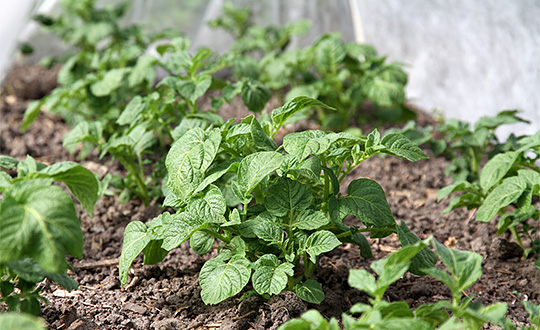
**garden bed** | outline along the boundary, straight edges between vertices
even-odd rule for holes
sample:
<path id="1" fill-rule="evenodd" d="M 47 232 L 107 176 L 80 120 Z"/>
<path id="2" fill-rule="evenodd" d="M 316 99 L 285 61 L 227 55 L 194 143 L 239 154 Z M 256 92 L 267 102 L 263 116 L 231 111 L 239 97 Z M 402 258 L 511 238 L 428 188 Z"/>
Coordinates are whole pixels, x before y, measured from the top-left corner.
<path id="1" fill-rule="evenodd" d="M 185 242 L 179 249 L 172 250 L 162 263 L 151 266 L 143 266 L 141 256 L 136 259 L 131 270 L 128 284 L 122 289 L 118 277 L 118 260 L 122 247 L 124 229 L 129 222 L 137 220 L 145 222 L 162 212 L 159 204 L 153 201 L 147 208 L 136 200 L 120 205 L 116 196 L 104 196 L 96 205 L 93 218 L 80 211 L 85 238 L 84 256 L 81 260 L 69 259 L 73 269 L 72 277 L 80 284 L 78 290 L 67 292 L 53 284 L 44 283 L 43 295 L 50 301 L 41 314 L 50 329 L 275 329 L 284 322 L 312 308 L 319 310 L 325 317 L 338 317 L 356 302 L 367 302 L 368 295 L 351 288 L 347 283 L 349 268 L 368 268 L 371 261 L 379 259 L 398 249 L 400 245 L 396 235 L 370 241 L 373 251 L 373 260 L 361 258 L 358 247 L 346 243 L 321 257 L 314 277 L 324 287 L 325 299 L 320 305 L 307 304 L 291 292 L 285 291 L 266 300 L 254 296 L 240 302 L 239 295 L 214 306 L 207 306 L 201 301 L 198 275 L 204 261 L 216 255 L 217 244 L 211 253 L 205 256 L 196 255 Z M 437 203 L 437 191 L 452 182 L 443 174 L 449 162 L 426 151 L 430 159 L 413 163 L 394 157 L 372 157 L 352 173 L 349 180 L 365 177 L 377 181 L 384 190 L 394 216 L 398 222 L 403 220 L 421 239 L 431 235 L 449 247 L 477 252 L 483 256 L 483 277 L 465 292 L 484 305 L 499 302 L 508 303 L 508 316 L 516 325 L 527 321 L 527 314 L 520 302 L 527 299 L 537 304 L 540 302 L 540 272 L 534 265 L 534 259 L 520 260 L 521 251 L 509 242 L 510 236 L 496 236 L 496 225 L 476 222 L 470 212 L 460 209 L 441 216 L 440 212 L 448 206 L 448 200 Z M 20 127 L 24 111 L 30 99 L 42 97 L 50 73 L 33 74 L 37 80 L 25 78 L 40 68 L 19 68 L 9 75 L 0 96 L 0 153 L 22 160 L 27 153 L 41 162 L 50 163 L 76 159 L 62 147 L 62 138 L 69 128 L 60 118 L 42 113 L 26 133 L 21 134 Z M 420 277 L 407 273 L 403 278 L 389 288 L 386 295 L 389 301 L 404 300 L 413 307 L 450 298 L 451 294 L 441 283 L 430 277 Z M 120 165 L 109 159 L 100 160 L 92 153 L 82 164 L 102 177 L 106 172 L 121 173 Z M 247 114 L 241 102 L 234 102 L 223 109 L 223 115 L 242 117 Z M 429 115 L 422 114 L 419 118 L 425 122 L 430 121 Z"/>

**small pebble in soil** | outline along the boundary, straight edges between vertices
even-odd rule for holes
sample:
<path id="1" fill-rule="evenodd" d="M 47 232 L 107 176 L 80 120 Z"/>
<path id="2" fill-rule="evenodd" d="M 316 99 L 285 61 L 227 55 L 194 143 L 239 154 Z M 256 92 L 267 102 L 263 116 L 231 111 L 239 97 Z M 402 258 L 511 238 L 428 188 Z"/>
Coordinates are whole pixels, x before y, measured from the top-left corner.
<path id="1" fill-rule="evenodd" d="M 147 309 L 146 307 L 141 306 L 137 304 L 131 303 L 127 303 L 124 305 L 124 309 L 127 310 L 132 311 L 134 312 L 142 315 L 146 313 Z"/>

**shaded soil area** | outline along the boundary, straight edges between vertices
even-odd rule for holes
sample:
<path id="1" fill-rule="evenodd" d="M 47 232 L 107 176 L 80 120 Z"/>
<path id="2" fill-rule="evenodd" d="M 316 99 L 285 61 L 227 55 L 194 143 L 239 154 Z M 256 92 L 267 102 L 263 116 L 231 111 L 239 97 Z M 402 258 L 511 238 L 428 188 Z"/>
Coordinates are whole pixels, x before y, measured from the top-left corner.
<path id="1" fill-rule="evenodd" d="M 311 308 L 316 308 L 327 317 L 338 317 L 356 302 L 367 302 L 368 296 L 348 286 L 347 277 L 350 268 L 369 268 L 370 262 L 386 256 L 400 246 L 395 234 L 384 239 L 370 239 L 374 257 L 368 260 L 362 258 L 357 247 L 346 244 L 323 256 L 314 277 L 323 285 L 326 298 L 319 306 L 307 304 L 290 292 L 285 292 L 266 300 L 254 296 L 240 302 L 239 295 L 214 306 L 205 306 L 200 297 L 198 273 L 206 260 L 216 254 L 217 245 L 209 255 L 199 257 L 185 244 L 171 252 L 162 263 L 151 266 L 142 265 L 142 257 L 137 257 L 130 272 L 130 282 L 122 289 L 119 282 L 117 263 L 121 251 L 124 228 L 133 220 L 148 221 L 161 212 L 160 206 L 154 203 L 146 208 L 137 201 L 119 205 L 117 197 L 107 196 L 97 202 L 93 218 L 81 212 L 81 222 L 85 235 L 85 250 L 82 260 L 70 259 L 73 270 L 72 276 L 79 284 L 79 288 L 69 293 L 51 283 L 43 283 L 43 293 L 49 302 L 42 315 L 50 329 L 197 329 L 218 330 L 276 329 L 279 325 Z M 533 260 L 520 260 L 520 253 L 507 236 L 497 237 L 495 223 L 477 223 L 469 211 L 459 210 L 440 216 L 441 211 L 448 205 L 448 200 L 436 203 L 437 190 L 451 183 L 444 175 L 448 160 L 428 154 L 431 159 L 413 163 L 393 157 L 369 159 L 350 175 L 350 180 L 362 177 L 373 179 L 382 186 L 397 221 L 404 221 L 421 239 L 431 235 L 448 246 L 478 252 L 484 257 L 483 277 L 465 292 L 468 296 L 475 295 L 476 301 L 486 304 L 505 301 L 508 305 L 508 317 L 518 324 L 526 323 L 527 315 L 520 301 L 527 299 L 538 304 L 540 300 L 540 270 L 536 269 Z M 17 84 L 32 75 L 23 70 L 22 77 L 10 73 L 0 96 L 0 153 L 23 159 L 27 153 L 40 161 L 51 163 L 67 160 L 77 161 L 62 146 L 62 137 L 69 129 L 61 119 L 43 113 L 27 132 L 21 134 L 20 125 L 24 111 L 31 98 L 41 97 L 43 84 L 32 84 L 22 88 Z M 419 277 L 408 273 L 387 291 L 387 300 L 406 300 L 412 307 L 451 298 L 450 293 L 442 284 L 429 277 Z M 83 164 L 102 176 L 109 171 L 117 172 L 122 170 L 116 162 L 91 156 Z M 247 115 L 240 103 L 233 103 L 223 113 Z M 422 125 L 432 121 L 428 115 L 423 114 L 419 117 Z M 294 130 L 313 126 L 307 123 L 305 127 L 288 128 Z"/>

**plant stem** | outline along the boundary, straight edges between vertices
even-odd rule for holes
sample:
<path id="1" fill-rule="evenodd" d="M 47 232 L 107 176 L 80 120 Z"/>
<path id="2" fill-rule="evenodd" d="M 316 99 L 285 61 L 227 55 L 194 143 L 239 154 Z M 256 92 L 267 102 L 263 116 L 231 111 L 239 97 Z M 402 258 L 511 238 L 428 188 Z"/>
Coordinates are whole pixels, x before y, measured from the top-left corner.
<path id="1" fill-rule="evenodd" d="M 316 264 L 311 261 L 306 252 L 303 254 L 304 262 L 304 274 L 306 278 L 311 278 L 315 270 L 316 266 Z"/>
<path id="2" fill-rule="evenodd" d="M 218 239 L 226 243 L 230 243 L 231 241 L 231 239 L 215 231 L 206 228 L 200 230 L 202 231 L 209 234 Z"/>
<path id="3" fill-rule="evenodd" d="M 349 230 L 350 231 L 343 232 L 339 234 L 336 235 L 337 239 L 342 238 L 350 236 L 354 235 L 353 234 L 353 232 Z M 356 229 L 354 233 L 366 232 L 370 232 L 370 229 L 366 228 L 362 229 Z"/>
<path id="4" fill-rule="evenodd" d="M 295 290 L 294 289 L 294 278 L 292 276 L 288 276 L 288 289 L 291 291 Z"/>
<path id="5" fill-rule="evenodd" d="M 128 170 L 128 175 L 132 176 L 137 186 L 138 190 L 132 190 L 141 200 L 145 206 L 149 206 L 149 198 L 148 194 L 147 187 L 142 176 L 134 161 L 128 157 L 118 157 L 118 159 L 123 166 Z"/>
<path id="6" fill-rule="evenodd" d="M 524 254 L 525 256 L 525 249 L 523 243 L 519 234 L 516 229 L 516 227 L 510 227 L 509 229 L 513 236 L 517 244 L 522 248 Z"/>

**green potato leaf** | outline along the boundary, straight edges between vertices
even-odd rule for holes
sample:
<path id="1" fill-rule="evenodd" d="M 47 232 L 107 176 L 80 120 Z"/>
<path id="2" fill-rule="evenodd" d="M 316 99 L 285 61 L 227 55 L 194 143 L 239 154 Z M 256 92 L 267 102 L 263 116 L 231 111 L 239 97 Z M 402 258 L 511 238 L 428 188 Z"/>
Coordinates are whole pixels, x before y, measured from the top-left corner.
<path id="1" fill-rule="evenodd" d="M 104 75 L 102 79 L 92 84 L 90 87 L 91 93 L 98 97 L 110 95 L 112 92 L 120 87 L 123 81 L 124 76 L 127 71 L 127 68 L 120 68 L 118 69 L 114 69 L 110 70 Z"/>
<path id="2" fill-rule="evenodd" d="M 529 301 L 524 301 L 522 302 L 529 315 L 529 319 L 535 326 L 540 327 L 540 306 L 534 304 Z"/>
<path id="3" fill-rule="evenodd" d="M 217 153 L 221 140 L 221 135 L 219 130 L 214 130 L 207 134 L 201 128 L 194 128 L 185 134 L 173 144 L 166 158 L 166 167 L 168 171 L 169 177 L 167 184 L 173 193 L 183 200 L 186 201 L 204 180 L 205 172 L 211 164 Z"/>
<path id="4" fill-rule="evenodd" d="M 265 106 L 272 96 L 271 91 L 266 87 L 257 81 L 249 79 L 243 82 L 240 93 L 242 99 L 244 103 L 248 108 L 250 110 L 254 112 L 259 112 L 264 109 Z"/>
<path id="5" fill-rule="evenodd" d="M 18 330 L 22 329 L 29 330 L 44 330 L 46 329 L 44 321 L 41 319 L 32 315 L 25 313 L 8 312 L 0 314 L 0 329 L 7 330 Z"/>
<path id="6" fill-rule="evenodd" d="M 251 135 L 254 144 L 258 151 L 276 151 L 277 147 L 276 143 L 266 134 L 258 120 L 253 115 L 252 117 L 250 127 Z"/>
<path id="7" fill-rule="evenodd" d="M 502 154 L 497 154 L 485 164 L 480 175 L 480 185 L 485 192 L 487 192 L 501 180 L 515 163 L 520 153 L 510 151 Z"/>
<path id="8" fill-rule="evenodd" d="M 395 226 L 395 221 L 387 201 L 383 190 L 380 185 L 372 180 L 363 178 L 352 181 L 347 189 L 348 195 L 338 198 L 340 216 L 342 220 L 347 215 L 353 215 L 366 224 L 372 225 L 376 228 L 386 228 Z"/>
<path id="9" fill-rule="evenodd" d="M 77 146 L 84 142 L 89 142 L 93 144 L 97 144 L 102 143 L 103 133 L 103 124 L 98 121 L 93 122 L 81 121 L 66 134 L 63 139 L 63 146 L 71 153 L 75 152 Z"/>
<path id="10" fill-rule="evenodd" d="M 457 294 L 462 292 L 473 284 L 482 275 L 482 257 L 477 253 L 466 251 L 453 250 L 434 240 L 432 241 L 435 252 L 447 268 L 450 274 L 434 267 L 423 269 L 424 272 L 436 278 L 448 286 L 453 293 Z"/>
<path id="11" fill-rule="evenodd" d="M 287 134 L 283 139 L 283 147 L 288 153 L 297 158 L 298 161 L 302 161 L 311 155 L 318 155 L 327 151 L 330 147 L 332 141 L 327 138 L 325 132 L 314 130 Z"/>
<path id="12" fill-rule="evenodd" d="M 523 193 L 527 187 L 525 180 L 520 177 L 509 177 L 503 181 L 500 185 L 493 189 L 485 199 L 478 209 L 476 219 L 477 221 L 488 222 L 497 214 L 500 209 L 516 201 Z"/>
<path id="13" fill-rule="evenodd" d="M 251 276 L 251 272 L 248 268 L 250 264 L 249 260 L 241 255 L 232 255 L 231 250 L 224 250 L 215 258 L 208 260 L 203 266 L 199 274 L 199 283 L 201 287 L 201 298 L 205 304 L 216 304 L 239 293 L 247 284 Z"/>
<path id="14" fill-rule="evenodd" d="M 21 125 L 21 131 L 24 133 L 28 128 L 35 120 L 38 117 L 44 102 L 42 101 L 44 100 L 35 100 L 31 102 L 30 102 L 26 110 L 25 111 Z"/>
<path id="15" fill-rule="evenodd" d="M 279 226 L 272 222 L 267 220 L 263 220 L 259 217 L 255 219 L 256 223 L 253 228 L 254 234 L 259 238 L 267 242 L 271 243 L 275 243 L 279 244 L 283 242 L 284 237 L 284 233 L 279 227 Z"/>
<path id="16" fill-rule="evenodd" d="M 78 288 L 77 282 L 70 277 L 64 273 L 49 273 L 44 271 L 42 267 L 31 259 L 23 259 L 9 262 L 5 264 L 9 269 L 15 273 L 21 278 L 28 282 L 33 283 L 38 283 L 42 281 L 46 278 L 52 281 L 66 289 L 70 290 Z M 6 297 L 10 293 L 4 294 L 3 292 L 3 296 Z"/>
<path id="17" fill-rule="evenodd" d="M 309 236 L 305 242 L 303 246 L 303 250 L 309 255 L 310 260 L 316 264 L 317 258 L 320 254 L 325 253 L 331 251 L 337 247 L 342 244 L 336 236 L 336 235 L 329 231 L 323 230 L 314 233 Z"/>
<path id="18" fill-rule="evenodd" d="M 124 239 L 119 264 L 119 278 L 122 286 L 126 284 L 128 279 L 128 272 L 134 259 L 143 251 L 152 239 L 152 234 L 142 222 L 138 221 L 134 221 L 127 224 L 124 234 Z M 158 217 L 167 216 L 163 214 Z"/>
<path id="19" fill-rule="evenodd" d="M 315 230 L 327 225 L 330 221 L 326 215 L 322 211 L 308 210 L 304 210 L 292 221 L 291 226 L 294 228 L 305 230 Z"/>
<path id="20" fill-rule="evenodd" d="M 190 246 L 194 252 L 200 255 L 204 255 L 208 253 L 211 249 L 215 241 L 215 237 L 210 234 L 202 231 L 196 231 L 191 237 L 189 241 Z"/>
<path id="21" fill-rule="evenodd" d="M 207 228 L 209 226 L 205 219 L 197 216 L 187 211 L 185 211 L 180 213 L 174 214 L 172 220 L 166 229 L 163 241 L 162 248 L 169 251 L 177 247 L 184 242 L 191 238 L 194 233 L 201 229 Z"/>
<path id="22" fill-rule="evenodd" d="M 271 115 L 271 119 L 273 123 L 274 129 L 278 129 L 284 125 L 289 118 L 298 112 L 308 107 L 316 106 L 325 108 L 335 110 L 335 109 L 313 98 L 304 96 L 297 96 L 282 106 L 272 111 Z"/>
<path id="23" fill-rule="evenodd" d="M 350 269 L 348 279 L 348 284 L 352 287 L 369 294 L 373 297 L 377 289 L 377 285 L 375 277 L 367 271 L 363 269 Z"/>
<path id="24" fill-rule="evenodd" d="M 417 275 L 425 275 L 422 270 L 426 268 L 434 267 L 438 259 L 435 253 L 429 249 L 422 248 L 420 251 L 415 253 L 411 260 L 411 264 L 409 268 L 410 272 Z M 403 247 L 411 246 L 417 244 L 421 242 L 420 238 L 413 233 L 407 226 L 403 219 L 400 226 L 397 226 L 397 231 L 398 237 Z"/>
<path id="25" fill-rule="evenodd" d="M 20 162 L 16 159 L 12 157 L 4 155 L 0 155 L 0 168 L 5 168 L 3 169 L 11 170 L 16 167 L 19 163 Z"/>
<path id="26" fill-rule="evenodd" d="M 283 157 L 279 152 L 266 151 L 251 154 L 245 157 L 240 163 L 238 170 L 238 175 L 237 186 L 238 192 L 242 195 L 238 198 L 242 198 L 248 194 L 265 178 L 273 172 L 278 169 L 283 161 Z"/>
<path id="27" fill-rule="evenodd" d="M 66 253 L 78 258 L 82 257 L 82 252 L 84 239 L 77 214 L 71 197 L 58 186 L 49 185 L 49 180 L 31 179 L 15 182 L 3 192 L 4 198 L 0 200 L 0 246 L 0 263 L 27 258 L 31 258 L 41 266 L 47 273 L 62 273 L 68 268 L 65 259 Z"/>
<path id="28" fill-rule="evenodd" d="M 304 282 L 295 285 L 294 290 L 298 296 L 298 297 L 307 302 L 316 304 L 320 304 L 324 299 L 324 293 L 320 284 L 316 281 L 312 279 L 309 279 Z"/>
<path id="29" fill-rule="evenodd" d="M 264 200 L 264 204 L 267 210 L 272 214 L 276 216 L 284 216 L 293 212 L 299 212 L 307 209 L 312 204 L 313 197 L 309 186 L 284 177 L 278 179 L 276 183 L 270 186 Z"/>
<path id="30" fill-rule="evenodd" d="M 214 185 L 210 185 L 205 190 L 202 197 L 192 197 L 188 203 L 188 209 L 192 214 L 201 219 L 205 219 L 206 222 L 211 223 L 218 223 L 218 224 L 226 222 L 226 220 L 224 216 L 227 208 L 226 202 L 220 189 Z"/>
<path id="31" fill-rule="evenodd" d="M 391 133 L 383 137 L 380 143 L 386 147 L 383 152 L 389 154 L 406 159 L 407 160 L 413 162 L 428 158 L 422 150 L 415 144 L 403 135 L 398 133 Z"/>
<path id="32" fill-rule="evenodd" d="M 129 86 L 133 87 L 141 83 L 146 79 L 148 82 L 153 83 L 155 75 L 155 71 L 153 67 L 157 62 L 157 59 L 153 56 L 148 54 L 144 54 L 137 59 L 137 63 L 129 75 L 128 80 Z"/>
<path id="33" fill-rule="evenodd" d="M 79 164 L 68 162 L 63 162 L 54 164 L 39 171 L 40 175 L 42 173 L 57 181 L 63 182 L 73 194 L 80 202 L 83 209 L 86 210 L 91 217 L 93 216 L 93 210 L 95 204 L 99 198 L 99 181 L 94 173 Z"/>
<path id="34" fill-rule="evenodd" d="M 335 71 L 337 67 L 344 59 L 347 54 L 347 50 L 344 43 L 337 38 L 327 37 L 318 42 L 314 45 L 315 49 L 315 58 L 316 64 L 319 68 L 319 70 L 326 71 Z"/>
<path id="35" fill-rule="evenodd" d="M 288 262 L 281 263 L 279 259 L 275 255 L 265 254 L 258 259 L 254 266 L 255 270 L 252 276 L 253 287 L 258 294 L 262 294 L 267 293 L 271 295 L 278 294 L 285 289 L 288 281 L 288 277 L 294 275 L 294 270 L 293 272 L 294 265 Z"/>
<path id="36" fill-rule="evenodd" d="M 118 118 L 116 122 L 119 125 L 131 125 L 137 120 L 139 116 L 145 109 L 146 104 L 144 102 L 141 96 L 137 95 L 129 102 Z"/>
<path id="37" fill-rule="evenodd" d="M 406 80 L 406 75 L 400 68 L 389 68 L 377 74 L 376 76 L 364 79 L 365 92 L 368 98 L 375 104 L 385 107 L 391 107 L 397 103 L 405 101 L 405 92 L 404 87 L 405 83 L 399 80 Z"/>

